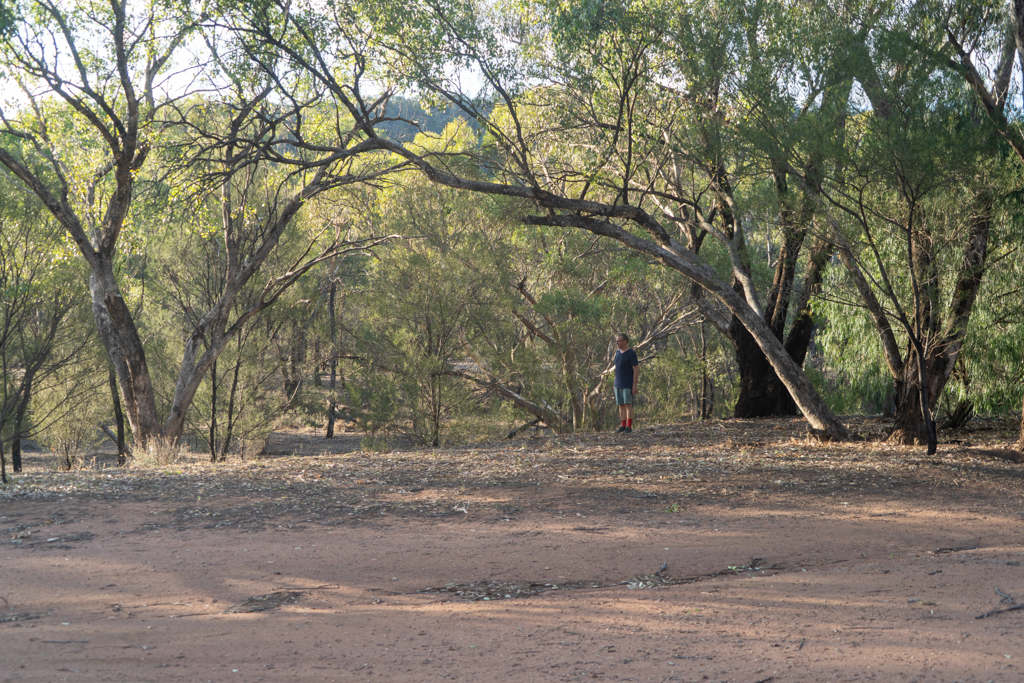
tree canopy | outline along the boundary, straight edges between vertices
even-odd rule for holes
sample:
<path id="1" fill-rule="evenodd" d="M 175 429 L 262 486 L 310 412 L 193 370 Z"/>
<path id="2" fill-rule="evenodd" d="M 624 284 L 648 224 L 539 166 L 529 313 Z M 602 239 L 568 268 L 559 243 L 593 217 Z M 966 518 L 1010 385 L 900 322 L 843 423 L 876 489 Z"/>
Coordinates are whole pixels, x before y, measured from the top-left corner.
<path id="1" fill-rule="evenodd" d="M 0 5 L 0 69 L 8 85 L 0 122 L 4 368 L 0 444 L 45 433 L 59 396 L 53 377 L 68 391 L 104 396 L 93 422 L 108 432 L 123 410 L 135 450 L 201 439 L 217 461 L 291 414 L 316 424 L 347 420 L 366 430 L 372 446 L 403 430 L 426 445 L 508 431 L 533 421 L 559 431 L 605 428 L 613 419 L 607 388 L 614 333 L 628 331 L 642 357 L 649 419 L 802 414 L 821 438 L 852 438 L 838 412 L 887 411 L 896 416 L 892 439 L 936 449 L 936 424 L 1020 405 L 1024 360 L 1020 330 L 1021 60 L 1024 20 L 1015 4 L 931 0 L 912 3 L 615 1 L 566 4 L 540 0 L 392 2 L 175 2 L 18 0 Z M 65 333 L 85 314 L 97 336 Z M 89 289 L 88 308 L 70 294 Z M 32 327 L 17 317 L 34 308 Z"/>

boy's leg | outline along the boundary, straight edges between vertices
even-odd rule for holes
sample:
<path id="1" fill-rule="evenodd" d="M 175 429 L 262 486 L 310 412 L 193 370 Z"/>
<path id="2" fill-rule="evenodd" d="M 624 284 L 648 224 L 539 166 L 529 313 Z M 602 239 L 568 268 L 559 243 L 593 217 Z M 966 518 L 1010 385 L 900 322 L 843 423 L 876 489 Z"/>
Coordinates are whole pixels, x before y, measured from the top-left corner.
<path id="1" fill-rule="evenodd" d="M 616 433 L 621 433 L 626 431 L 627 425 L 626 410 L 627 412 L 628 405 L 621 402 L 625 399 L 620 389 L 616 388 L 614 391 L 620 419 L 620 426 L 616 429 Z"/>

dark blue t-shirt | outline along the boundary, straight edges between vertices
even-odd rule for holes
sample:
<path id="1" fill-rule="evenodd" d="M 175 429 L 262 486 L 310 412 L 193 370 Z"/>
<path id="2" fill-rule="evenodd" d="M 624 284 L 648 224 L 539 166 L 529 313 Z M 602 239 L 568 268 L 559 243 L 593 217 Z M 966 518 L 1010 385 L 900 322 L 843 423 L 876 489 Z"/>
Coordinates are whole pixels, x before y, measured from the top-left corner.
<path id="1" fill-rule="evenodd" d="M 615 381 L 614 386 L 617 388 L 622 388 L 633 389 L 633 384 L 634 372 L 633 368 L 638 365 L 638 358 L 636 353 L 633 349 L 629 349 L 624 352 L 618 349 L 614 358 L 615 372 Z"/>

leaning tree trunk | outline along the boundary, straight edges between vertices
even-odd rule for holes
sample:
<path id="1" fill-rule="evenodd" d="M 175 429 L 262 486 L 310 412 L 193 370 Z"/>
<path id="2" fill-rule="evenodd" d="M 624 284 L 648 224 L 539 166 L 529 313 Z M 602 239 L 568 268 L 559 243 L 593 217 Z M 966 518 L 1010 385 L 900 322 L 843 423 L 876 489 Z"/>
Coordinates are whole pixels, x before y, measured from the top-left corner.
<path id="1" fill-rule="evenodd" d="M 797 312 L 785 341 L 786 350 L 795 363 L 802 368 L 813 335 L 814 325 L 809 306 L 809 300 L 814 290 L 821 284 L 825 266 L 833 250 L 830 243 L 819 239 L 814 241 L 803 287 L 798 289 L 792 287 L 796 265 L 795 258 L 800 242 L 795 237 L 786 244 L 780 259 L 765 315 L 768 323 L 777 338 L 782 339 L 786 318 L 791 307 Z M 796 403 L 763 352 L 748 331 L 734 317 L 730 335 L 735 347 L 740 377 L 740 392 L 734 411 L 735 418 L 747 418 L 778 416 L 794 416 L 800 414 Z"/>
<path id="2" fill-rule="evenodd" d="M 94 317 L 102 340 L 114 367 L 131 430 L 136 444 L 144 448 L 153 439 L 160 436 L 160 424 L 157 414 L 155 396 L 142 342 L 132 316 L 115 280 L 110 260 L 100 254 L 90 278 L 90 287 Z"/>
<path id="3" fill-rule="evenodd" d="M 763 352 L 751 335 L 735 317 L 729 332 L 736 351 L 736 357 L 740 378 L 740 389 L 734 412 L 735 418 L 754 418 L 797 414 L 796 404 L 792 399 Z"/>
<path id="4" fill-rule="evenodd" d="M 799 412 L 796 402 L 757 343 L 746 328 L 734 316 L 730 334 L 735 348 L 740 377 L 740 392 L 733 414 L 738 418 L 751 418 L 775 416 L 797 416 Z M 805 300 L 785 340 L 785 348 L 790 357 L 798 366 L 802 367 L 813 336 L 814 324 Z M 818 274 L 806 284 L 813 287 L 820 283 L 820 268 Z"/>
<path id="5" fill-rule="evenodd" d="M 730 329 L 730 336 L 734 344 L 740 377 L 739 395 L 734 410 L 735 418 L 750 418 L 797 414 L 796 405 L 764 354 L 750 333 L 734 315 Z M 776 264 L 773 282 L 765 307 L 765 320 L 778 340 L 782 341 L 791 298 L 797 292 L 793 286 L 801 247 L 807 233 L 806 223 L 810 216 L 810 210 L 804 210 L 798 222 L 791 209 L 784 207 L 781 213 L 784 237 Z M 776 185 L 781 196 L 786 194 L 785 173 L 778 173 Z"/>

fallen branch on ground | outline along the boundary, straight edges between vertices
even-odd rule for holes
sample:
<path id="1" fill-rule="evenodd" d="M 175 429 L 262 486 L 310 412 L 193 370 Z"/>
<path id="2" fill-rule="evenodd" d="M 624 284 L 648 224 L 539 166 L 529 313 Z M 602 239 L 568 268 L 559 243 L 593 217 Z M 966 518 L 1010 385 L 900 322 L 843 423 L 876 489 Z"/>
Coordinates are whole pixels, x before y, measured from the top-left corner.
<path id="1" fill-rule="evenodd" d="M 1024 609 L 1024 604 L 1019 605 L 1015 605 L 1011 607 L 1002 609 L 996 609 L 975 617 L 975 619 L 981 619 L 1003 613 L 1015 611 L 1019 610 Z"/>
<path id="2" fill-rule="evenodd" d="M 537 425 L 543 421 L 539 418 L 528 422 L 514 429 L 507 434 L 506 438 L 511 439 L 515 437 L 518 433 L 524 430 Z"/>

